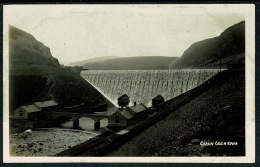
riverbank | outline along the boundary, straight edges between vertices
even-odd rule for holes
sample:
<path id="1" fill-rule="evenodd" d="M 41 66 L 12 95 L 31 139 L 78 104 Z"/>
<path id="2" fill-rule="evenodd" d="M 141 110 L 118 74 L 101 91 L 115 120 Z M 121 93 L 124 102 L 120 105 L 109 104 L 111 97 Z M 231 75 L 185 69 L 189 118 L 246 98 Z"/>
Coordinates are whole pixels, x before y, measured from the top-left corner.
<path id="1" fill-rule="evenodd" d="M 50 128 L 29 128 L 31 126 L 27 125 L 29 130 L 23 132 L 16 129 L 12 129 L 12 133 L 10 133 L 10 155 L 13 156 L 52 156 L 67 149 L 85 142 L 90 139 L 100 134 L 99 131 L 94 131 L 94 120 L 88 118 L 82 117 L 84 118 L 80 118 L 80 124 L 79 129 L 73 129 L 72 121 L 70 120 L 63 123 L 58 126 Z M 24 125 L 31 123 L 26 120 L 20 120 L 16 122 L 16 126 L 24 124 Z M 103 119 L 99 122 L 101 123 L 101 127 L 105 127 L 108 123 L 107 119 Z"/>

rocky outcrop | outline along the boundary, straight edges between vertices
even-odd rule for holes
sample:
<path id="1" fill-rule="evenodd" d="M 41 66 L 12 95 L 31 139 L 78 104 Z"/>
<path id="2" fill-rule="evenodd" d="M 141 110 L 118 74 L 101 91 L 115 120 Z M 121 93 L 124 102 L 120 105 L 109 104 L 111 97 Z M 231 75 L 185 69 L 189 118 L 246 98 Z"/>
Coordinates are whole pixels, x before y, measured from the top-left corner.
<path id="1" fill-rule="evenodd" d="M 245 23 L 244 21 L 232 26 L 227 29 L 217 37 L 208 39 L 194 43 L 183 53 L 182 57 L 175 61 L 171 64 L 170 68 L 214 68 L 219 67 L 220 61 L 221 59 L 221 64 L 224 65 L 231 63 L 245 63 Z"/>
<path id="2" fill-rule="evenodd" d="M 10 25 L 9 30 L 9 51 L 10 61 L 11 65 L 31 65 L 33 64 L 38 65 L 59 66 L 59 61 L 55 58 L 52 55 L 50 49 L 42 43 L 38 41 L 30 34 Z"/>

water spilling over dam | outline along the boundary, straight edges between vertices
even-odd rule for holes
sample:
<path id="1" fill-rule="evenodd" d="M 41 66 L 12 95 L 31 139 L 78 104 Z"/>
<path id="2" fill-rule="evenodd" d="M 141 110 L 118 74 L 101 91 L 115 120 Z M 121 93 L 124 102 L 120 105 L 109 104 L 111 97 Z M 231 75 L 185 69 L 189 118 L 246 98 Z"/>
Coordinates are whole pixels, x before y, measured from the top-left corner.
<path id="1" fill-rule="evenodd" d="M 163 96 L 166 101 L 198 86 L 219 72 L 219 70 L 215 69 L 183 69 L 181 70 L 92 70 L 82 71 L 81 75 L 84 79 L 97 88 L 104 94 L 112 100 L 114 104 L 117 103 L 117 98 L 123 94 L 127 94 L 131 99 L 130 106 L 135 102 L 144 104 L 149 107 L 153 98 L 159 94 Z"/>

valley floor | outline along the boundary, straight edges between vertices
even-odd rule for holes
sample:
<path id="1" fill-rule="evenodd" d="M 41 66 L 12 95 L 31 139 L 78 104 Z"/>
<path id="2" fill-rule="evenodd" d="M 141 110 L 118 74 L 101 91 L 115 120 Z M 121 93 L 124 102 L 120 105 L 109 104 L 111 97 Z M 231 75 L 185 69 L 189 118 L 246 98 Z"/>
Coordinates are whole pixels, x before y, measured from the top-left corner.
<path id="1" fill-rule="evenodd" d="M 10 137 L 10 155 L 13 156 L 51 156 L 56 154 L 71 147 L 79 144 L 85 142 L 85 141 L 98 135 L 98 133 L 94 133 L 83 131 L 67 129 L 46 129 L 44 130 L 30 131 L 25 133 L 21 133 L 11 134 Z"/>
<path id="2" fill-rule="evenodd" d="M 80 118 L 80 126 L 79 126 L 81 130 L 76 130 L 72 128 L 72 121 L 68 121 L 60 125 L 60 127 L 52 128 L 42 128 L 35 131 L 28 130 L 24 132 L 20 133 L 14 133 L 14 132 L 9 135 L 10 139 L 10 155 L 13 156 L 52 156 L 60 152 L 79 144 L 84 142 L 100 134 L 98 131 L 94 131 L 94 122 L 92 119 L 83 117 L 84 118 Z M 108 123 L 106 119 L 102 119 L 101 122 L 101 127 L 107 126 Z M 22 123 L 20 121 L 20 126 Z"/>

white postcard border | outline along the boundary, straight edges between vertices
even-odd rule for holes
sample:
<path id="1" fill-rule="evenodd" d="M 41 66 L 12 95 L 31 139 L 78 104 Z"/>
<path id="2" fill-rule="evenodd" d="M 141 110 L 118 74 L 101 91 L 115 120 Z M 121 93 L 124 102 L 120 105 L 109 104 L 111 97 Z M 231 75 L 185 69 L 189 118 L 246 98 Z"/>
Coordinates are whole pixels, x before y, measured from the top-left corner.
<path id="1" fill-rule="evenodd" d="M 8 52 L 9 54 L 8 45 L 8 25 L 7 10 L 16 5 L 4 5 L 4 9 L 3 40 L 3 163 L 36 163 L 40 162 L 43 163 L 86 162 L 92 162 L 101 163 L 105 162 L 110 163 L 112 162 L 117 163 L 131 163 L 135 162 L 144 163 L 185 163 L 189 162 L 194 163 L 254 163 L 255 161 L 255 4 L 226 4 L 223 6 L 227 6 L 233 9 L 239 10 L 245 14 L 246 32 L 246 126 L 246 156 L 238 157 L 13 157 L 8 154 L 9 152 L 9 101 L 9 59 Z M 207 4 L 207 6 L 213 6 L 220 7 L 221 5 L 212 4 Z M 205 6 L 205 4 L 201 4 L 200 6 Z M 195 6 L 193 5 L 185 5 L 188 6 Z"/>

